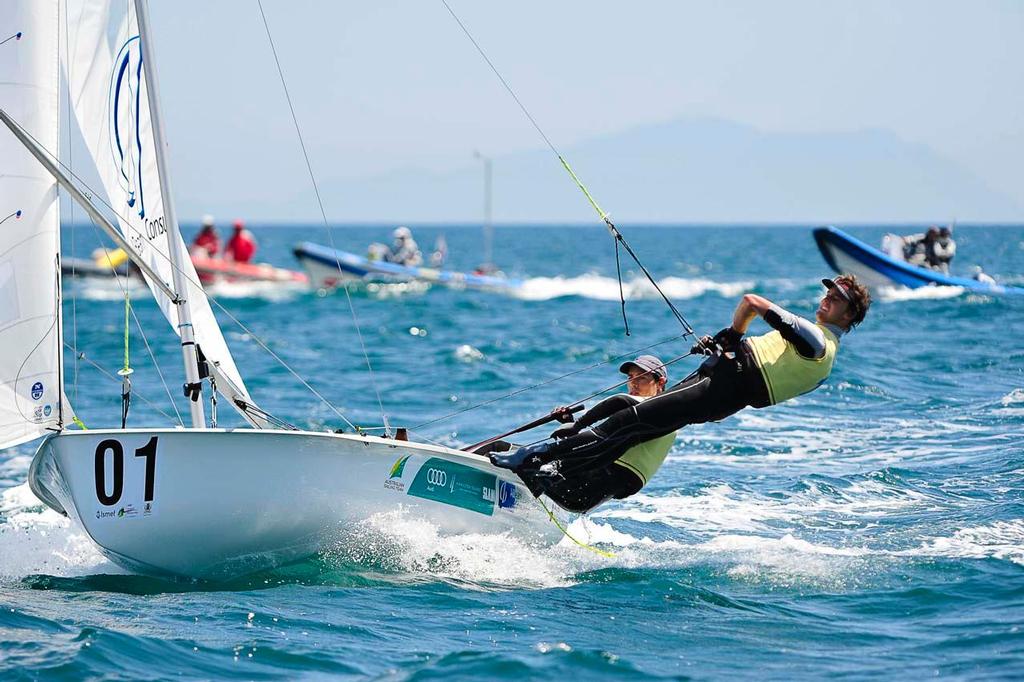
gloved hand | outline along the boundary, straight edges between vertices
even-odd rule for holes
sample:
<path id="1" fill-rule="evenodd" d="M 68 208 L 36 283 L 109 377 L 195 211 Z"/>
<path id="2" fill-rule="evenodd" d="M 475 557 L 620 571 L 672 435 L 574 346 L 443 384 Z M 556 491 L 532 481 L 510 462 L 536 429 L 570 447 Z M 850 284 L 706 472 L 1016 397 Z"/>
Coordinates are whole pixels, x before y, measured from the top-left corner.
<path id="1" fill-rule="evenodd" d="M 714 342 L 721 348 L 723 352 L 728 352 L 735 351 L 743 337 L 742 333 L 735 330 L 730 326 L 719 331 L 714 337 Z"/>
<path id="2" fill-rule="evenodd" d="M 558 406 L 551 413 L 558 422 L 565 424 L 572 423 L 575 418 L 570 406 Z"/>
<path id="3" fill-rule="evenodd" d="M 564 439 L 579 434 L 579 425 L 576 423 L 570 423 L 558 428 L 551 433 L 551 437 L 557 439 Z"/>
<path id="4" fill-rule="evenodd" d="M 714 355 L 720 350 L 713 337 L 705 335 L 699 338 L 695 344 L 691 347 L 690 352 L 695 355 Z"/>

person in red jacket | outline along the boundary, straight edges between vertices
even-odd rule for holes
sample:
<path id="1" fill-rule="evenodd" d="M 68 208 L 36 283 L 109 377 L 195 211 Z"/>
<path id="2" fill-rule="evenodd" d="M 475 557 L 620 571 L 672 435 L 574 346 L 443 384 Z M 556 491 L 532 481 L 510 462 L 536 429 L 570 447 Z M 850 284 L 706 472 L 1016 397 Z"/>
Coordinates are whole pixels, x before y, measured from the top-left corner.
<path id="1" fill-rule="evenodd" d="M 244 222 L 240 220 L 236 220 L 234 224 L 234 231 L 225 248 L 224 256 L 226 260 L 241 263 L 250 263 L 255 254 L 257 249 L 256 242 L 251 232 L 245 229 Z"/>
<path id="2" fill-rule="evenodd" d="M 219 254 L 221 246 L 220 239 L 215 226 L 213 217 L 207 213 L 202 219 L 202 227 L 200 232 L 194 240 L 190 248 L 190 253 L 199 257 L 214 258 Z"/>

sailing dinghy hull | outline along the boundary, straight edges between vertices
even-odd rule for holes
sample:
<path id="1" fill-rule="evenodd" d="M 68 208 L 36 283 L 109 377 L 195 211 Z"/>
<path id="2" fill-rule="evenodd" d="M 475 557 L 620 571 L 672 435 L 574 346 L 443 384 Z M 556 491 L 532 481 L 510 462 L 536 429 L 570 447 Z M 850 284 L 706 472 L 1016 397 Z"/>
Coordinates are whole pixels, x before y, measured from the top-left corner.
<path id="1" fill-rule="evenodd" d="M 257 430 L 130 429 L 66 432 L 45 438 L 33 459 L 28 480 L 33 491 L 47 505 L 74 518 L 110 560 L 134 572 L 208 579 L 225 579 L 285 564 L 310 556 L 343 537 L 347 530 L 375 515 L 402 510 L 410 516 L 434 523 L 442 534 L 510 532 L 527 543 L 551 544 L 562 535 L 524 486 L 477 455 L 436 446 L 345 434 Z"/>

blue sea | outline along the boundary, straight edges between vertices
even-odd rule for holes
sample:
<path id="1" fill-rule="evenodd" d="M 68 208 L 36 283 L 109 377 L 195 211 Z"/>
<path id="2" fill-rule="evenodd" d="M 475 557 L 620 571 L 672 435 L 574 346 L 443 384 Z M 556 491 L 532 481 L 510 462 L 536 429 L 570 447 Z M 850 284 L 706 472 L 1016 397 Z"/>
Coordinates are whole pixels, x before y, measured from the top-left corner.
<path id="1" fill-rule="evenodd" d="M 372 520 L 374 543 L 336 547 L 309 561 L 227 583 L 177 582 L 127 574 L 101 556 L 82 530 L 35 501 L 24 484 L 34 443 L 0 453 L 0 676 L 4 679 L 670 679 L 769 679 L 874 678 L 1021 679 L 1024 664 L 1024 300 L 933 288 L 879 293 L 864 325 L 844 338 L 836 370 L 818 391 L 778 406 L 683 430 L 662 470 L 639 496 L 603 506 L 568 529 L 613 556 L 603 556 L 570 542 L 540 549 L 504 535 L 446 537 L 424 521 L 398 514 Z M 623 334 L 612 240 L 602 227 L 503 226 L 495 231 L 495 261 L 507 274 L 527 280 L 518 296 L 398 285 L 353 290 L 352 303 L 374 372 L 368 373 L 346 294 L 240 285 L 214 287 L 216 299 L 245 329 L 221 313 L 222 327 L 252 394 L 266 410 L 312 430 L 343 427 L 340 418 L 260 347 L 263 343 L 357 425 L 380 426 L 377 390 L 390 424 L 412 427 L 413 437 L 463 445 L 503 431 L 619 381 L 616 357 L 646 348 L 667 360 L 688 351 L 678 324 L 632 262 L 622 261 L 631 336 Z M 713 333 L 727 324 L 740 294 L 755 291 L 798 313 L 812 315 L 828 271 L 806 227 L 622 226 L 624 235 L 698 333 Z M 66 358 L 67 394 L 89 427 L 119 425 L 120 383 L 109 376 L 122 366 L 124 316 L 123 295 L 110 283 L 68 281 L 65 293 Z M 135 395 L 129 425 L 173 425 L 177 418 L 160 373 L 184 415 L 177 341 L 149 298 L 137 291 L 131 300 L 145 333 L 130 329 Z M 1024 285 L 1024 226 L 957 226 L 959 273 L 978 263 L 1002 283 Z M 443 231 L 453 269 L 472 269 L 483 255 L 479 228 L 423 226 L 414 231 L 426 251 Z M 295 268 L 290 246 L 302 240 L 328 242 L 324 227 L 256 227 L 261 260 Z M 370 241 L 388 241 L 391 226 L 347 226 L 332 232 L 337 246 L 361 253 Z M 65 254 L 86 255 L 100 244 L 91 226 L 64 229 Z M 885 227 L 853 227 L 852 234 L 878 244 Z M 670 367 L 677 380 L 696 367 L 690 357 Z M 221 405 L 221 425 L 239 421 Z"/>

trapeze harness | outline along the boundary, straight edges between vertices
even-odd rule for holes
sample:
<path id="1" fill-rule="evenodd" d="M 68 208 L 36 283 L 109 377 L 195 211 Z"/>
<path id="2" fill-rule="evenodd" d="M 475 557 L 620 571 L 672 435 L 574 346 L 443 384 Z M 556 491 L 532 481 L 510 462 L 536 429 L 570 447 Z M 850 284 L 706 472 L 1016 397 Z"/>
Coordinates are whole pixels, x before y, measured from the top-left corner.
<path id="1" fill-rule="evenodd" d="M 707 359 L 696 373 L 657 396 L 641 401 L 632 396 L 614 396 L 619 402 L 605 406 L 611 399 L 605 400 L 580 418 L 587 425 L 606 417 L 602 423 L 560 441 L 532 448 L 531 454 L 516 471 L 534 494 L 544 494 L 569 511 L 584 512 L 611 498 L 622 499 L 638 492 L 661 466 L 675 438 L 677 430 L 687 425 L 721 420 L 748 406 L 761 409 L 816 389 L 830 374 L 843 330 L 835 325 L 816 324 L 773 305 L 763 317 L 774 331 L 741 341 L 733 352 L 726 352 Z M 621 408 L 608 415 L 606 408 L 613 405 Z"/>

